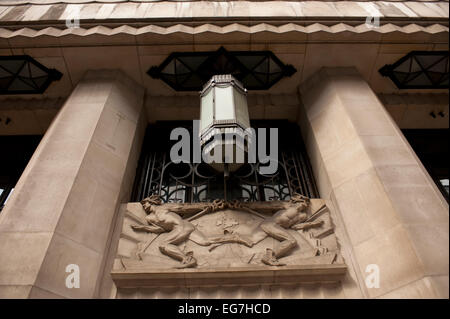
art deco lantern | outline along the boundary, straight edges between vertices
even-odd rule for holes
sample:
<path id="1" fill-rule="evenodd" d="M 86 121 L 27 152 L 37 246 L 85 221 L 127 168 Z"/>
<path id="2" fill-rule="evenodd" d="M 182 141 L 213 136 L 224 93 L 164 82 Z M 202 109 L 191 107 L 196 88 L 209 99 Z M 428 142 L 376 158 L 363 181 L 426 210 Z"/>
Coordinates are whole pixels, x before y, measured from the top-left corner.
<path id="1" fill-rule="evenodd" d="M 237 170 L 244 162 L 241 156 L 246 154 L 251 146 L 253 137 L 252 132 L 245 131 L 250 125 L 246 95 L 247 91 L 240 82 L 230 75 L 215 75 L 205 84 L 200 94 L 201 100 L 200 123 L 200 140 L 204 157 L 215 153 L 221 150 L 221 158 L 218 160 L 214 160 L 209 164 L 217 170 L 224 172 L 225 176 L 228 176 L 228 172 Z"/>

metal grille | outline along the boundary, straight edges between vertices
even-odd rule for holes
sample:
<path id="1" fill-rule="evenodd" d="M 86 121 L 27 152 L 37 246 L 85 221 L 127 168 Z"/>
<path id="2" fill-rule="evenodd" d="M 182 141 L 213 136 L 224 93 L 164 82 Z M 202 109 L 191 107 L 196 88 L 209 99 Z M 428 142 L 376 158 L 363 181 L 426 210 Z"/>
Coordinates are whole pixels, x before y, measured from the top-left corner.
<path id="1" fill-rule="evenodd" d="M 61 80 L 62 73 L 55 69 L 49 69 L 28 55 L 21 55 L 19 56 L 0 56 L 0 94 L 36 94 L 43 93 L 53 81 Z"/>
<path id="2" fill-rule="evenodd" d="M 278 168 L 276 173 L 271 175 L 264 175 L 259 173 L 259 163 L 252 164 L 248 163 L 244 164 L 226 179 L 221 172 L 216 171 L 205 163 L 183 163 L 175 164 L 169 160 L 170 144 L 163 145 L 162 141 L 169 141 L 170 129 L 181 126 L 190 129 L 189 124 L 177 122 L 172 124 L 156 125 L 149 126 L 144 143 L 137 172 L 131 201 L 138 201 L 150 195 L 156 194 L 160 196 L 164 202 L 207 202 L 216 199 L 253 201 L 289 200 L 292 193 L 298 193 L 312 198 L 319 197 L 307 155 L 297 125 L 282 121 L 276 122 L 262 122 L 252 123 L 252 127 L 279 127 L 279 141 Z M 155 140 L 156 135 L 159 141 Z"/>
<path id="3" fill-rule="evenodd" d="M 162 80 L 174 89 L 178 91 L 197 91 L 202 90 L 204 84 L 210 80 L 213 75 L 224 74 L 230 74 L 243 83 L 245 88 L 251 90 L 267 90 L 285 76 L 292 76 L 297 70 L 291 65 L 286 65 L 280 61 L 278 57 L 270 51 L 228 51 L 222 47 L 216 51 L 200 52 L 175 52 L 171 54 L 165 59 L 160 66 L 153 66 L 147 72 L 151 77 Z"/>
<path id="4" fill-rule="evenodd" d="M 388 64 L 382 67 L 379 71 L 381 75 L 388 77 L 392 80 L 399 89 L 447 89 L 449 85 L 449 51 L 412 51 L 391 65 Z"/>

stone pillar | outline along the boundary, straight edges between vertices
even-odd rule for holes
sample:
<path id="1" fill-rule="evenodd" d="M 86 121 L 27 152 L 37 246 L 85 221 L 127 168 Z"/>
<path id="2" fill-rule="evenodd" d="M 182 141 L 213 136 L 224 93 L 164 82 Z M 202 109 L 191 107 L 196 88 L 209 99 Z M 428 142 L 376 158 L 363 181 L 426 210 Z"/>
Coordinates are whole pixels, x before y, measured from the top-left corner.
<path id="1" fill-rule="evenodd" d="M 143 134 L 143 89 L 121 72 L 112 70 L 88 71 L 78 84 L 52 123 L 20 179 L 12 196 L 0 216 L 0 298 L 35 298 L 52 297 L 87 298 L 96 297 L 103 270 L 104 258 L 119 203 L 127 200 L 137 160 L 136 150 L 131 151 Z M 69 274 L 66 270 L 68 264 L 78 265 L 80 272 L 80 288 L 66 288 L 66 279 Z"/>
<path id="2" fill-rule="evenodd" d="M 448 298 L 449 268 L 449 224 L 448 205 L 399 129 L 362 76 L 354 68 L 323 68 L 299 87 L 302 103 L 300 109 L 300 124 L 316 178 L 321 196 L 330 200 L 336 207 L 349 243 L 350 257 L 346 262 L 355 265 L 360 286 L 366 296 L 372 298 Z M 372 264 L 378 265 L 380 273 L 380 288 L 369 288 L 364 284 L 367 277 L 366 267 Z"/>

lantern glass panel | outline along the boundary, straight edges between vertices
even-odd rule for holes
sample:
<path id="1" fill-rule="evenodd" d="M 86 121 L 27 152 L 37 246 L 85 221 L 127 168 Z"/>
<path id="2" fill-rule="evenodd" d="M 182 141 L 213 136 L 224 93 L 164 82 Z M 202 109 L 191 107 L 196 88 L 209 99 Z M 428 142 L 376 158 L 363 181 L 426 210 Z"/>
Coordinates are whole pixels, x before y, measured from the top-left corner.
<path id="1" fill-rule="evenodd" d="M 224 88 L 214 87 L 215 93 L 215 120 L 232 120 L 235 118 L 234 105 L 233 92 L 233 88 L 230 84 L 230 86 Z"/>
<path id="2" fill-rule="evenodd" d="M 244 128 L 246 128 L 250 127 L 249 116 L 248 112 L 247 99 L 245 94 L 241 93 L 238 89 L 234 88 L 234 97 L 235 111 L 236 121 L 240 124 L 244 126 Z"/>
<path id="3" fill-rule="evenodd" d="M 200 130 L 204 129 L 213 122 L 213 114 L 214 110 L 213 101 L 213 90 L 209 90 L 209 92 L 201 98 L 201 115 Z"/>

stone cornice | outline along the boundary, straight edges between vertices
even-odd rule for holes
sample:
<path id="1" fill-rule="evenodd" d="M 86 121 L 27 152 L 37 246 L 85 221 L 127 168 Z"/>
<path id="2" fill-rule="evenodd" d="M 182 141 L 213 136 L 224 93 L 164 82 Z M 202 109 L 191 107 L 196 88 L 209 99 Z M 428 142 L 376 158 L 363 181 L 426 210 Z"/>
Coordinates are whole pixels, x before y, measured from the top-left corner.
<path id="1" fill-rule="evenodd" d="M 420 32 L 432 34 L 448 33 L 449 27 L 441 24 L 435 24 L 428 26 L 423 26 L 415 24 L 409 24 L 402 26 L 391 24 L 384 24 L 377 28 L 370 28 L 364 24 L 354 26 L 343 23 L 339 23 L 331 26 L 316 23 L 306 26 L 291 23 L 280 25 L 274 25 L 262 23 L 250 26 L 234 23 L 225 26 L 221 26 L 210 24 L 204 24 L 196 27 L 180 24 L 165 27 L 154 25 L 149 25 L 142 27 L 136 27 L 125 25 L 119 27 L 113 28 L 98 26 L 86 29 L 84 28 L 68 28 L 62 29 L 51 27 L 38 30 L 27 28 L 23 28 L 12 30 L 5 28 L 0 28 L 0 38 L 5 38 L 24 37 L 33 38 L 42 36 L 59 37 L 74 35 L 83 37 L 95 35 L 100 35 L 109 36 L 123 34 L 137 36 L 149 34 L 166 35 L 180 34 L 197 35 L 208 33 L 223 35 L 232 33 L 255 34 L 266 32 L 276 34 L 292 33 L 307 34 L 322 32 L 333 34 L 338 34 L 344 32 L 349 32 L 361 34 L 371 34 L 375 33 L 386 34 L 395 32 L 399 32 L 407 34 L 412 34 Z"/>

